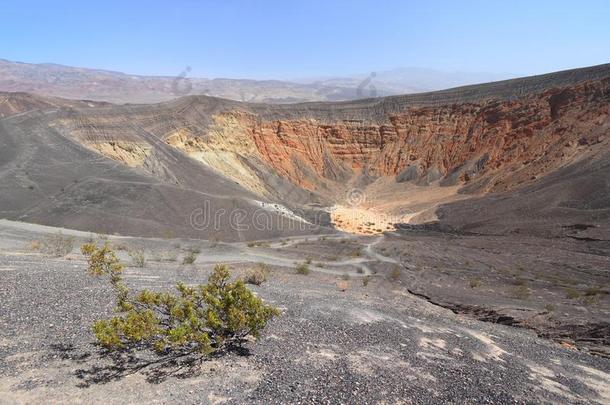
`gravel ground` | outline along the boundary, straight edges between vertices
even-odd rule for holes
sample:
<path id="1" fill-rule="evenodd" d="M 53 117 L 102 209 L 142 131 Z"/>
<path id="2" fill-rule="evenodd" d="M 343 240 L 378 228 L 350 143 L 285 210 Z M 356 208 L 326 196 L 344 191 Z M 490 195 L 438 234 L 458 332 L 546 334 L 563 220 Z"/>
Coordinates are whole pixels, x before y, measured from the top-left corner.
<path id="1" fill-rule="evenodd" d="M 249 342 L 244 351 L 202 361 L 186 358 L 162 361 L 147 354 L 118 357 L 103 356 L 94 345 L 89 325 L 96 319 L 112 314 L 112 295 L 105 281 L 88 276 L 83 258 L 75 253 L 59 259 L 23 250 L 24 241 L 38 237 L 31 231 L 16 231 L 0 226 L 0 373 L 0 403 L 330 403 L 358 404 L 377 403 L 610 403 L 610 360 L 567 348 L 536 336 L 533 331 L 474 320 L 437 306 L 410 294 L 402 281 L 391 282 L 380 274 L 372 276 L 367 287 L 349 263 L 344 267 L 349 279 L 313 268 L 310 276 L 297 275 L 291 267 L 273 267 L 269 281 L 254 289 L 263 299 L 282 309 L 282 315 L 271 322 L 258 342 Z M 135 288 L 169 289 L 178 280 L 194 283 L 205 282 L 213 264 L 209 259 L 230 248 L 226 246 L 203 246 L 200 258 L 193 266 L 149 261 L 145 268 L 127 267 L 125 278 Z M 178 249 L 176 241 L 137 240 L 153 249 Z M 251 264 L 251 256 L 231 262 L 236 276 Z M 268 257 L 269 248 L 234 247 L 240 251 L 264 251 Z M 293 250 L 295 262 L 302 259 Z"/>
<path id="2" fill-rule="evenodd" d="M 479 319 L 535 329 L 539 335 L 610 358 L 610 247 L 608 243 L 560 238 L 549 239 L 519 236 L 496 236 L 450 235 L 439 232 L 412 232 L 385 236 L 375 248 L 401 263 L 402 279 L 411 292 L 426 297 L 433 302 L 461 313 L 468 313 Z"/>

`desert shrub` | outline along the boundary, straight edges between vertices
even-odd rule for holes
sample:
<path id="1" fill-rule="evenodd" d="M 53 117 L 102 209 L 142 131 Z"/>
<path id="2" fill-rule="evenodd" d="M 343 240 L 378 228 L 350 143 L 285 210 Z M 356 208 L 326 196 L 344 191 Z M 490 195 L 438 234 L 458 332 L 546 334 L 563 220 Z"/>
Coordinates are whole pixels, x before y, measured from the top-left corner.
<path id="1" fill-rule="evenodd" d="M 597 295 L 601 293 L 601 288 L 597 286 L 593 286 L 585 289 L 584 294 L 586 296 L 593 296 Z"/>
<path id="2" fill-rule="evenodd" d="M 267 247 L 267 248 L 271 246 L 270 243 L 263 241 L 251 241 L 247 243 L 247 246 L 251 248 L 254 247 Z"/>
<path id="3" fill-rule="evenodd" d="M 160 262 L 173 262 L 177 261 L 177 253 L 170 251 L 163 251 L 165 252 L 160 252 L 155 259 Z"/>
<path id="4" fill-rule="evenodd" d="M 554 312 L 556 310 L 556 306 L 553 304 L 546 304 L 545 307 L 544 307 L 547 312 Z"/>
<path id="5" fill-rule="evenodd" d="M 527 286 L 527 280 L 524 279 L 520 277 L 516 277 L 514 281 L 514 284 L 518 286 Z"/>
<path id="6" fill-rule="evenodd" d="M 596 304 L 599 300 L 598 296 L 596 295 L 585 295 L 583 298 L 583 303 L 586 305 L 591 305 Z"/>
<path id="7" fill-rule="evenodd" d="M 570 299 L 575 299 L 580 297 L 580 295 L 579 291 L 573 288 L 567 288 L 566 291 L 566 297 Z"/>
<path id="8" fill-rule="evenodd" d="M 349 274 L 345 273 L 344 274 L 343 273 L 341 277 L 343 280 L 347 280 L 346 281 L 350 279 L 350 278 Z"/>
<path id="9" fill-rule="evenodd" d="M 401 273 L 399 269 L 397 268 L 395 268 L 391 271 L 390 276 L 390 280 L 394 281 L 398 281 L 400 278 Z"/>
<path id="10" fill-rule="evenodd" d="M 222 351 L 235 345 L 240 345 L 248 335 L 257 337 L 270 319 L 280 314 L 276 308 L 266 305 L 246 287 L 243 281 L 230 282 L 230 272 L 226 265 L 217 265 L 208 280 L 208 284 L 191 287 L 181 284 L 176 285 L 178 293 L 156 292 L 148 290 L 132 293 L 124 283 L 121 276 L 123 267 L 112 250 L 105 244 L 100 247 L 93 244 L 86 244 L 80 249 L 87 258 L 90 274 L 97 276 L 108 276 L 117 296 L 117 315 L 109 319 L 99 320 L 94 323 L 93 330 L 99 344 L 109 350 L 153 349 L 159 353 L 171 352 L 209 354 Z"/>
<path id="11" fill-rule="evenodd" d="M 131 260 L 133 265 L 137 267 L 144 268 L 146 264 L 146 260 L 145 253 L 144 249 L 138 248 L 133 248 L 128 251 L 128 254 Z"/>
<path id="12" fill-rule="evenodd" d="M 302 263 L 296 266 L 296 273 L 299 274 L 304 275 L 308 275 L 310 271 L 309 267 L 307 263 Z"/>
<path id="13" fill-rule="evenodd" d="M 269 273 L 269 266 L 263 263 L 256 266 L 248 271 L 245 277 L 245 282 L 249 284 L 260 285 L 267 280 Z"/>
<path id="14" fill-rule="evenodd" d="M 362 285 L 365 287 L 369 284 L 370 280 L 370 276 L 367 275 L 363 277 L 362 281 Z"/>
<path id="15" fill-rule="evenodd" d="M 471 288 L 476 288 L 481 286 L 481 281 L 478 279 L 472 279 L 474 280 L 470 280 L 469 284 Z"/>
<path id="16" fill-rule="evenodd" d="M 58 232 L 58 233 L 47 237 L 43 240 L 42 245 L 42 249 L 45 253 L 59 257 L 65 256 L 72 252 L 74 246 L 75 238 L 72 236 L 64 236 L 62 232 Z"/>
<path id="17" fill-rule="evenodd" d="M 531 294 L 529 288 L 525 285 L 520 285 L 516 287 L 515 287 L 512 292 L 513 297 L 524 300 L 529 298 L 530 294 Z"/>
<path id="18" fill-rule="evenodd" d="M 194 263 L 196 260 L 198 253 L 197 253 L 193 251 L 189 251 L 184 257 L 183 260 L 183 264 L 185 264 L 189 265 L 194 264 Z"/>

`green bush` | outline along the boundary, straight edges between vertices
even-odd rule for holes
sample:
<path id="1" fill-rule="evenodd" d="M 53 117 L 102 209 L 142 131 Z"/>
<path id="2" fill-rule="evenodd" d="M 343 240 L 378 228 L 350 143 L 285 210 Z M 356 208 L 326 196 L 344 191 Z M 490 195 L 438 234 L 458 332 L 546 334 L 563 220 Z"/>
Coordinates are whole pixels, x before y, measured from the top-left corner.
<path id="1" fill-rule="evenodd" d="M 481 280 L 477 279 L 474 279 L 470 280 L 469 284 L 471 288 L 476 288 L 481 286 Z"/>
<path id="2" fill-rule="evenodd" d="M 117 296 L 117 316 L 94 323 L 93 330 L 99 344 L 109 350 L 153 349 L 159 353 L 173 352 L 209 354 L 225 350 L 233 346 L 241 344 L 247 336 L 257 337 L 270 319 L 280 314 L 276 308 L 266 305 L 246 287 L 243 281 L 230 282 L 230 275 L 227 265 L 217 265 L 208 280 L 208 284 L 189 287 L 183 284 L 177 284 L 178 294 L 145 290 L 135 293 L 131 293 L 121 278 L 123 267 L 112 250 L 105 244 L 101 247 L 91 244 L 86 244 L 80 249 L 87 258 L 90 273 L 97 276 L 108 276 Z"/>
<path id="3" fill-rule="evenodd" d="M 587 296 L 593 296 L 597 295 L 601 293 L 601 288 L 597 286 L 593 286 L 585 289 L 584 295 Z"/>
<path id="4" fill-rule="evenodd" d="M 189 265 L 194 264 L 194 263 L 196 260 L 198 253 L 197 253 L 193 251 L 189 251 L 184 257 L 183 260 L 183 264 L 187 264 Z"/>
<path id="5" fill-rule="evenodd" d="M 570 299 L 575 299 L 580 297 L 580 292 L 577 290 L 573 288 L 567 288 L 566 291 L 566 297 Z"/>
<path id="6" fill-rule="evenodd" d="M 513 289 L 512 292 L 513 297 L 519 299 L 525 300 L 528 299 L 531 294 L 530 290 L 529 289 L 526 285 L 519 285 Z"/>
<path id="7" fill-rule="evenodd" d="M 128 254 L 131 259 L 133 265 L 137 267 L 144 268 L 146 264 L 146 259 L 144 250 L 140 248 L 129 249 Z"/>
<path id="8" fill-rule="evenodd" d="M 583 298 L 583 303 L 586 305 L 591 305 L 595 304 L 599 301 L 599 297 L 596 295 L 585 295 Z"/>
<path id="9" fill-rule="evenodd" d="M 362 285 L 365 287 L 369 284 L 370 280 L 370 276 L 367 275 L 363 277 L 362 281 Z"/>
<path id="10" fill-rule="evenodd" d="M 254 268 L 249 270 L 246 275 L 245 280 L 246 283 L 256 285 L 260 285 L 267 280 L 269 273 L 269 266 L 263 263 L 261 263 Z"/>
<path id="11" fill-rule="evenodd" d="M 267 248 L 271 246 L 270 243 L 263 241 L 252 241 L 247 243 L 247 247 L 253 248 L 254 247 L 267 247 Z"/>
<path id="12" fill-rule="evenodd" d="M 296 270 L 297 274 L 306 275 L 308 275 L 310 271 L 307 263 L 304 263 L 297 265 Z"/>

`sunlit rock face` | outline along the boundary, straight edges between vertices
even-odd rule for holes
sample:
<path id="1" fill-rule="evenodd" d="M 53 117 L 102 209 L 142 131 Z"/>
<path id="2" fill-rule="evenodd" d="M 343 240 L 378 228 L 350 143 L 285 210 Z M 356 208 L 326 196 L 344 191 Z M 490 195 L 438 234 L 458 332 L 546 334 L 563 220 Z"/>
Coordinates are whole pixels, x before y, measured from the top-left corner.
<path id="1" fill-rule="evenodd" d="M 115 106 L 22 97 L 5 102 L 5 114 L 25 113 L 21 126 L 36 122 L 37 130 L 56 134 L 122 166 L 171 186 L 219 195 L 231 184 L 231 193 L 246 198 L 280 203 L 292 210 L 301 208 L 304 218 L 312 215 L 311 211 L 350 207 L 349 192 L 355 189 L 365 197 L 356 208 L 393 217 L 365 227 L 357 222 L 353 225 L 372 232 L 385 231 L 395 222 L 435 220 L 437 207 L 448 202 L 497 192 L 512 191 L 535 183 L 549 174 L 574 163 L 606 156 L 609 149 L 610 107 L 610 66 L 601 66 L 424 94 L 400 96 L 335 103 L 308 103 L 285 105 L 245 103 L 204 96 L 185 97 L 161 104 Z M 46 111 L 41 117 L 27 112 L 28 108 Z M 371 224 L 370 213 L 362 213 L 363 221 Z M 199 180 L 200 173 L 205 173 L 206 182 Z"/>

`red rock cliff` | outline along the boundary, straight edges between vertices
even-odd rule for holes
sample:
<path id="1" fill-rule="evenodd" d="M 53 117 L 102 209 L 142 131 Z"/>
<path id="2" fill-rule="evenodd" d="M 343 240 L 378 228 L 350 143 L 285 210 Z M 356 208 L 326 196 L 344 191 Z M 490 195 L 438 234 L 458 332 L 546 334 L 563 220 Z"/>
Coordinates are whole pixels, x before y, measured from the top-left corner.
<path id="1" fill-rule="evenodd" d="M 510 101 L 487 100 L 483 102 L 433 107 L 412 107 L 388 116 L 385 124 L 371 124 L 364 120 L 346 120 L 330 123 L 312 119 L 280 120 L 263 120 L 249 127 L 249 133 L 262 159 L 281 174 L 288 177 L 297 184 L 313 183 L 306 178 L 313 173 L 321 179 L 338 180 L 343 171 L 356 173 L 365 168 L 372 174 L 382 176 L 396 176 L 412 165 L 420 176 L 434 170 L 444 177 L 461 169 L 458 181 L 469 182 L 474 178 L 492 174 L 499 174 L 491 188 L 509 187 L 506 174 L 512 173 L 511 183 L 519 183 L 540 176 L 553 169 L 568 163 L 578 155 L 578 149 L 602 142 L 606 134 L 600 130 L 610 114 L 610 78 L 552 90 Z"/>

